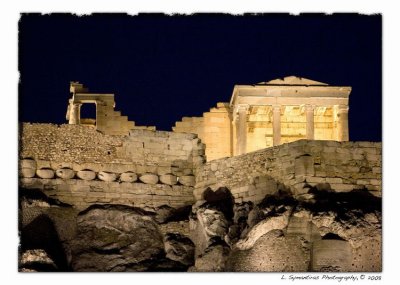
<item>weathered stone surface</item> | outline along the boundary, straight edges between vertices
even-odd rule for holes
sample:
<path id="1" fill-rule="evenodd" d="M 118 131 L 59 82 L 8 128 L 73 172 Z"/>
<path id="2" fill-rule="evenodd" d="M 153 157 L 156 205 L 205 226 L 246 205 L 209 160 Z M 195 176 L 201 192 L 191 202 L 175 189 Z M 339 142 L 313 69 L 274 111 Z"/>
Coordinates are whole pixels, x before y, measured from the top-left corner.
<path id="1" fill-rule="evenodd" d="M 149 173 L 148 173 L 141 175 L 138 179 L 144 183 L 149 184 L 157 184 L 159 179 L 157 175 Z"/>
<path id="2" fill-rule="evenodd" d="M 20 260 L 20 271 L 25 272 L 37 272 L 39 268 L 46 268 L 46 271 L 57 271 L 58 268 L 54 262 L 45 250 L 41 249 L 30 249 L 32 250 L 27 250 L 23 252 Z M 36 269 L 32 269 L 32 267 L 34 268 Z"/>
<path id="3" fill-rule="evenodd" d="M 134 126 L 132 122 L 128 122 L 126 116 L 118 117 L 119 122 L 102 117 L 100 125 L 109 120 L 110 125 L 99 127 L 104 128 L 101 133 L 95 129 L 77 124 L 67 124 L 61 125 L 24 123 L 21 129 L 21 157 L 30 157 L 53 162 L 82 164 L 87 163 L 107 164 L 107 167 L 100 169 L 84 166 L 88 169 L 118 173 L 130 171 L 136 172 L 136 168 L 126 166 L 138 164 L 149 163 L 157 168 L 162 161 L 163 166 L 170 167 L 177 160 L 186 160 L 194 155 L 198 156 L 198 149 L 204 150 L 205 146 L 193 146 L 193 142 L 198 142 L 197 136 L 193 135 L 149 130 L 152 128 Z M 107 111 L 102 107 L 98 111 L 101 118 Z M 169 148 L 170 145 L 180 149 L 180 153 L 175 153 L 173 147 Z M 123 130 L 124 135 L 118 130 L 120 126 Z M 106 133 L 113 129 L 112 134 Z M 183 146 L 187 146 L 184 151 Z M 74 169 L 78 171 L 83 169 Z"/>
<path id="4" fill-rule="evenodd" d="M 251 249 L 245 250 L 240 250 L 234 249 L 231 253 L 227 262 L 226 271 L 243 272 L 304 272 L 309 270 L 310 262 L 310 254 L 309 245 L 306 243 L 302 243 L 301 239 L 297 237 L 285 237 L 283 231 L 279 230 L 272 230 L 259 238 Z"/>
<path id="5" fill-rule="evenodd" d="M 81 170 L 79 171 L 78 171 L 76 175 L 77 175 L 77 177 L 83 180 L 92 180 L 96 178 L 96 173 L 94 171 L 88 170 Z"/>
<path id="6" fill-rule="evenodd" d="M 217 240 L 222 241 L 224 240 L 229 228 L 229 223 L 225 217 L 224 213 L 214 208 L 209 207 L 209 204 L 205 204 L 204 207 L 198 208 L 196 211 L 196 218 L 192 217 L 190 220 L 191 238 L 196 246 L 196 256 L 201 255 L 205 250 L 207 248 Z"/>
<path id="7" fill-rule="evenodd" d="M 313 271 L 322 272 L 344 272 L 349 271 L 352 259 L 352 253 L 351 247 L 347 241 L 341 240 L 321 240 L 313 243 L 313 250 L 312 255 L 313 257 L 311 267 Z"/>
<path id="8" fill-rule="evenodd" d="M 35 160 L 31 159 L 21 159 L 20 162 L 20 168 L 26 168 L 35 169 L 37 168 L 37 164 Z"/>
<path id="9" fill-rule="evenodd" d="M 39 178 L 50 179 L 54 177 L 54 170 L 46 168 L 44 169 L 38 169 L 36 172 L 37 176 L 41 177 Z"/>
<path id="10" fill-rule="evenodd" d="M 204 254 L 196 258 L 195 265 L 188 270 L 194 272 L 221 272 L 225 271 L 226 264 L 230 253 L 230 248 L 225 244 L 217 244 L 219 245 L 212 246 L 206 250 Z"/>
<path id="11" fill-rule="evenodd" d="M 20 171 L 20 176 L 26 178 L 31 178 L 35 176 L 36 172 L 36 167 L 35 169 L 33 168 L 21 168 Z"/>
<path id="12" fill-rule="evenodd" d="M 169 185 L 173 185 L 177 184 L 177 177 L 175 175 L 171 174 L 163 174 L 162 176 L 161 174 L 159 178 L 161 183 Z"/>
<path id="13" fill-rule="evenodd" d="M 71 169 L 67 168 L 60 168 L 62 169 L 57 169 L 56 171 L 56 175 L 61 178 L 64 179 L 71 179 L 75 176 L 75 172 Z"/>
<path id="14" fill-rule="evenodd" d="M 245 239 L 238 241 L 235 246 L 241 250 L 245 250 L 251 248 L 258 239 L 265 234 L 273 230 L 281 230 L 287 227 L 289 218 L 289 214 L 287 211 L 286 214 L 281 216 L 276 217 L 272 217 L 268 219 L 264 220 L 256 225 L 251 230 L 247 235 Z"/>
<path id="15" fill-rule="evenodd" d="M 118 174 L 109 172 L 101 171 L 97 175 L 99 179 L 103 181 L 110 182 L 115 181 L 117 179 L 117 175 Z"/>
<path id="16" fill-rule="evenodd" d="M 123 182 L 129 182 L 131 183 L 136 181 L 137 179 L 137 174 L 132 172 L 125 172 L 120 175 L 120 180 Z"/>
<path id="17" fill-rule="evenodd" d="M 192 175 L 183 175 L 178 178 L 178 180 L 182 185 L 189 186 L 194 186 L 195 184 L 195 177 Z"/>
<path id="18" fill-rule="evenodd" d="M 166 257 L 170 259 L 181 263 L 187 266 L 190 266 L 194 264 L 194 245 L 192 241 L 188 238 L 179 234 L 169 233 L 164 237 L 165 245 Z"/>
<path id="19" fill-rule="evenodd" d="M 164 256 L 164 247 L 163 238 L 156 223 L 142 210 L 135 208 L 120 206 L 104 205 L 106 206 L 94 206 L 81 213 L 78 218 L 78 234 L 72 245 L 72 266 L 75 271 L 147 271 L 160 259 Z"/>

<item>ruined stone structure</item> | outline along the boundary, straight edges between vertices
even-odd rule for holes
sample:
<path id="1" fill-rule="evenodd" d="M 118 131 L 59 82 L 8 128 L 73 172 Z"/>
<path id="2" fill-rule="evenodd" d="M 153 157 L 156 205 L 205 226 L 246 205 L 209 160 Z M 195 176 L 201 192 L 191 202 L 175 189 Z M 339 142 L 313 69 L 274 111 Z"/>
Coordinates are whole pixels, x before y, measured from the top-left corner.
<path id="1" fill-rule="evenodd" d="M 77 125 L 82 125 L 93 126 L 100 132 L 111 135 L 126 135 L 132 129 L 146 129 L 155 130 L 155 127 L 141 127 L 135 126 L 135 122 L 129 121 L 127 116 L 121 116 L 121 112 L 113 110 L 115 107 L 114 94 L 101 94 L 89 93 L 88 89 L 78 82 L 71 82 L 70 91 L 72 93 L 72 97 L 69 101 L 66 115 L 66 119 L 70 124 Z M 83 104 L 95 104 L 96 108 L 96 118 L 81 118 L 80 111 Z"/>
<path id="2" fill-rule="evenodd" d="M 91 94 L 79 83 L 71 83 L 72 98 L 66 114 L 70 124 L 61 125 L 25 123 L 21 124 L 19 163 L 20 209 L 22 240 L 30 245 L 22 248 L 20 269 L 30 271 L 28 260 L 38 259 L 54 268 L 77 271 L 306 271 L 381 271 L 382 144 L 370 142 L 349 142 L 347 118 L 349 87 L 331 87 L 323 83 L 292 77 L 251 86 L 235 86 L 231 103 L 219 103 L 201 118 L 185 118 L 175 126 L 174 132 L 158 131 L 144 127 L 137 127 L 114 110 L 114 95 Z M 44 223 L 52 229 L 62 246 L 45 251 L 29 244 L 31 240 L 41 236 L 36 225 Z M 80 103 L 96 103 L 96 119 L 89 124 L 79 116 Z M 55 250 L 69 256 L 59 262 Z"/>
<path id="3" fill-rule="evenodd" d="M 181 122 L 177 122 L 173 130 L 179 132 L 196 133 L 207 146 L 206 153 L 208 160 L 237 155 L 302 139 L 317 140 L 349 141 L 348 118 L 348 104 L 351 87 L 330 86 L 327 84 L 299 77 L 290 76 L 282 79 L 278 79 L 251 85 L 235 85 L 230 103 L 219 103 L 202 117 L 184 117 Z"/>

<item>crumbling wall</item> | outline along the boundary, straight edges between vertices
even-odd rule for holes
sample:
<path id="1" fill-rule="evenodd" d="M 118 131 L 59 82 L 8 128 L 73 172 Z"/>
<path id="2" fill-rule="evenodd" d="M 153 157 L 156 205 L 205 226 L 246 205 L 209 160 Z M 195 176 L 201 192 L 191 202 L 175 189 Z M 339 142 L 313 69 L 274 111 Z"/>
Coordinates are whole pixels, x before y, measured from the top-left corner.
<path id="1" fill-rule="evenodd" d="M 128 136 L 117 136 L 105 135 L 92 128 L 78 125 L 23 124 L 21 129 L 20 152 L 20 187 L 40 189 L 49 196 L 82 209 L 94 203 L 106 203 L 156 207 L 163 205 L 168 205 L 176 208 L 192 204 L 195 179 L 193 169 L 204 162 L 204 144 L 193 134 L 188 134 L 143 130 L 131 130 Z"/>
<path id="2" fill-rule="evenodd" d="M 228 157 L 232 155 L 231 136 L 231 123 L 229 107 L 229 103 L 221 103 L 217 103 L 216 108 L 211 108 L 209 112 L 205 112 L 202 117 L 186 117 L 182 118 L 182 121 L 177 122 L 173 130 L 174 132 L 183 133 L 193 133 L 198 134 L 198 136 L 206 145 L 206 156 L 208 161 L 224 157 Z"/>
<path id="3" fill-rule="evenodd" d="M 227 187 L 234 197 L 237 204 L 246 201 L 259 202 L 268 194 L 272 194 L 281 189 L 289 190 L 296 195 L 307 193 L 310 187 L 316 187 L 323 190 L 332 190 L 338 192 L 346 192 L 356 189 L 366 189 L 375 196 L 381 196 L 382 186 L 382 166 L 381 143 L 371 142 L 345 142 L 301 140 L 294 142 L 277 146 L 238 156 L 211 161 L 198 168 L 196 174 L 196 189 L 194 193 L 196 200 L 203 200 L 202 193 L 210 187 L 214 191 L 221 187 Z"/>

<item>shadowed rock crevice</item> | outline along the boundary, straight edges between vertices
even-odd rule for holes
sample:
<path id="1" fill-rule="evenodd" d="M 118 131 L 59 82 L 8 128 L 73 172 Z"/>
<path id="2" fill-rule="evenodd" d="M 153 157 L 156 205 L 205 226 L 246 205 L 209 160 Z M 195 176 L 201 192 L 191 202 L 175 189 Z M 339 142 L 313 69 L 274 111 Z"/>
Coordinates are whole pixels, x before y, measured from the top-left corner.
<path id="1" fill-rule="evenodd" d="M 207 202 L 206 207 L 215 209 L 222 212 L 227 220 L 232 220 L 233 216 L 233 211 L 234 199 L 229 189 L 225 187 L 222 187 L 214 191 L 209 188 L 204 191 L 203 196 L 205 201 Z"/>
<path id="2" fill-rule="evenodd" d="M 28 251 L 35 250 L 42 250 L 51 262 L 44 263 L 39 260 L 45 260 L 45 258 L 37 259 L 39 258 L 33 258 L 34 262 L 29 262 L 24 264 L 20 264 L 20 268 L 31 268 L 37 271 L 70 271 L 65 252 L 53 222 L 48 216 L 42 214 L 34 219 L 33 221 L 21 229 L 20 240 L 20 251 L 22 255 Z M 35 255 L 33 252 L 29 255 Z"/>

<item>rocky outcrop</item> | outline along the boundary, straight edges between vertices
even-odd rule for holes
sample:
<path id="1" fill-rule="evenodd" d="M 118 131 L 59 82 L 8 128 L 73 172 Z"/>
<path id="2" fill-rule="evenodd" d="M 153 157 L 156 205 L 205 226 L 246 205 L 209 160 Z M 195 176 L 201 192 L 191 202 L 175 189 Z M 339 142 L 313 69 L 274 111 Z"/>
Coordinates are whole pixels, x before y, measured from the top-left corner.
<path id="1" fill-rule="evenodd" d="M 250 202 L 233 205 L 233 216 L 230 220 L 226 201 L 221 193 L 229 191 L 220 189 L 213 193 L 205 192 L 208 201 L 199 201 L 194 205 L 190 223 L 191 235 L 196 247 L 196 261 L 190 271 L 270 271 L 274 272 L 293 271 L 368 271 L 381 270 L 381 199 L 364 190 L 356 190 L 345 193 L 338 193 L 310 187 L 305 195 L 294 196 L 289 192 L 279 191 L 272 195 L 268 195 L 257 206 Z M 377 256 L 369 259 L 368 255 Z"/>
<path id="2" fill-rule="evenodd" d="M 267 196 L 258 204 L 247 202 L 234 204 L 230 190 L 223 187 L 215 191 L 205 191 L 204 200 L 198 201 L 191 207 L 174 208 L 169 206 L 137 208 L 119 205 L 94 205 L 79 213 L 75 208 L 48 197 L 42 191 L 31 189 L 20 189 L 21 230 L 20 271 L 181 271 L 204 272 L 239 271 L 283 272 L 322 271 L 381 271 L 381 198 L 374 196 L 367 191 L 359 190 L 343 193 L 339 193 L 311 186 L 305 194 L 296 196 L 283 190 Z"/>
<path id="3" fill-rule="evenodd" d="M 124 206 L 108 206 L 94 206 L 89 208 L 80 214 L 77 221 L 78 229 L 78 233 L 72 245 L 73 258 L 72 263 L 72 268 L 76 271 L 148 271 L 150 262 L 163 256 L 164 247 L 163 238 L 156 223 L 142 210 Z"/>
<path id="4" fill-rule="evenodd" d="M 165 237 L 165 246 L 166 258 L 181 263 L 186 266 L 191 266 L 194 262 L 194 246 L 193 242 L 189 238 L 179 234 L 172 233 L 168 233 Z"/>

